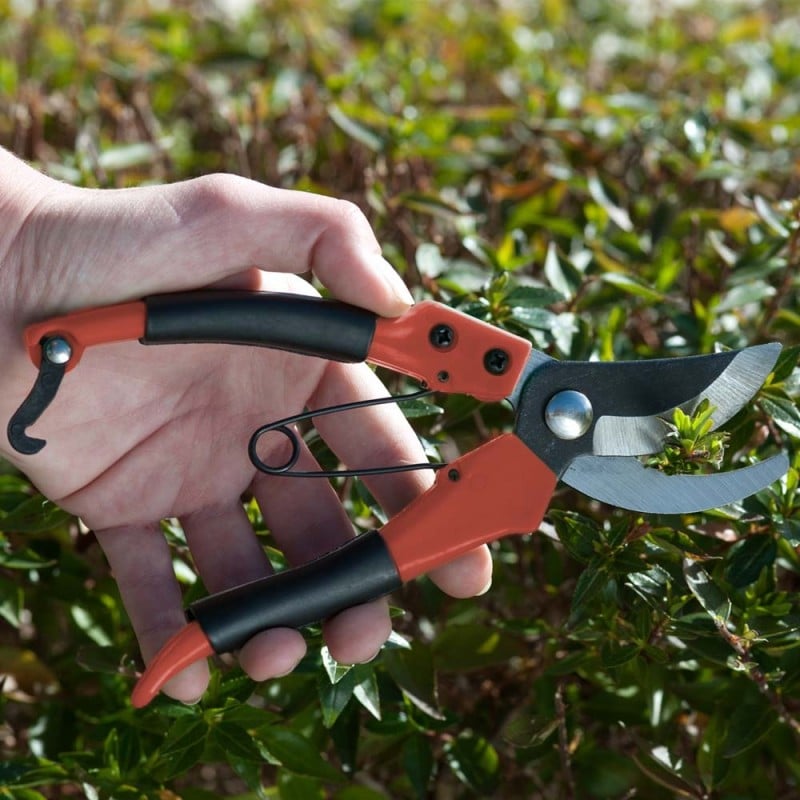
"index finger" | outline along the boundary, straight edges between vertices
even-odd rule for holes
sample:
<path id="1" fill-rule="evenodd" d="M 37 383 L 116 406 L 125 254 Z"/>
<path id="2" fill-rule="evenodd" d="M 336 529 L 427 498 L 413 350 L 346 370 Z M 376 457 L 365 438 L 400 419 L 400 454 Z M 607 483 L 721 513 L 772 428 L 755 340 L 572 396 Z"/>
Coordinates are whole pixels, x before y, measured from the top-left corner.
<path id="1" fill-rule="evenodd" d="M 89 245 L 99 229 L 107 239 L 110 228 L 122 242 L 137 241 L 136 257 L 121 259 L 116 248 L 100 247 L 93 256 L 114 278 L 92 288 L 94 304 L 209 285 L 254 266 L 265 270 L 300 274 L 312 272 L 338 299 L 361 306 L 387 317 L 400 314 L 414 302 L 400 276 L 382 256 L 380 246 L 364 214 L 351 202 L 305 192 L 275 188 L 233 175 L 216 174 L 168 185 L 120 190 L 87 190 L 66 195 L 66 201 L 78 204 L 81 224 L 86 226 Z"/>

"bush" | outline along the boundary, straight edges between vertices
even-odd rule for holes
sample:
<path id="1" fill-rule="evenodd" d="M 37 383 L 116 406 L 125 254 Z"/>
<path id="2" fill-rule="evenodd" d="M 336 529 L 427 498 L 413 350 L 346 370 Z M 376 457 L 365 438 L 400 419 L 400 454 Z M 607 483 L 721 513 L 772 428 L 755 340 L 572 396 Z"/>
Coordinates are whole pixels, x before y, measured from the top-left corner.
<path id="1" fill-rule="evenodd" d="M 523 335 L 557 358 L 623 360 L 694 354 L 777 339 L 785 349 L 766 386 L 712 444 L 725 470 L 784 449 L 794 465 L 782 482 L 735 506 L 678 518 L 620 512 L 561 487 L 539 532 L 494 545 L 495 581 L 490 594 L 463 602 L 445 598 L 424 579 L 396 596 L 396 633 L 375 662 L 350 668 L 333 662 L 313 629 L 309 655 L 295 674 L 259 686 L 222 662 L 202 703 L 188 708 L 162 698 L 141 713 L 128 705 L 137 652 L 117 591 L 92 536 L 8 467 L 0 476 L 0 613 L 5 621 L 0 654 L 4 682 L 0 796 L 116 798 L 327 797 L 348 800 L 388 797 L 769 798 L 797 796 L 800 777 L 800 664 L 798 440 L 798 162 L 800 139 L 800 21 L 789 0 L 687 4 L 544 0 L 539 3 L 369 0 L 256 4 L 234 15 L 208 3 L 72 3 L 0 3 L 0 142 L 62 180 L 99 188 L 175 180 L 219 170 L 353 200 L 367 212 L 387 255 L 419 298 L 432 297 Z M 449 395 L 408 411 L 430 449 L 465 450 L 510 424 L 508 410 Z M 188 600 L 202 592 L 179 529 L 164 523 Z M 353 518 L 378 521 L 379 513 L 359 483 L 340 487 Z M 704 460 L 701 424 L 683 418 L 690 431 Z M 254 505 L 248 512 L 270 546 Z"/>

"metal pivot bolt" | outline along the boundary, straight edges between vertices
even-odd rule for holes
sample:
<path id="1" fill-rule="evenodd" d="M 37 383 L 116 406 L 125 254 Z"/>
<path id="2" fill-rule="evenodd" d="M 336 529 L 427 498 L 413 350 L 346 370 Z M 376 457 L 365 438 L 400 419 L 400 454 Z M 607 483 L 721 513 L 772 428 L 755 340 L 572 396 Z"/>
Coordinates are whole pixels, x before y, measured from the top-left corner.
<path id="1" fill-rule="evenodd" d="M 591 425 L 593 418 L 593 410 L 589 399 L 582 393 L 572 390 L 564 390 L 555 394 L 549 401 L 545 410 L 545 422 L 553 434 L 562 440 L 572 440 L 578 438 L 587 432 Z"/>
<path id="2" fill-rule="evenodd" d="M 58 336 L 47 338 L 42 346 L 43 357 L 52 364 L 61 365 L 68 363 L 72 356 L 72 349 L 69 343 L 65 338 Z"/>

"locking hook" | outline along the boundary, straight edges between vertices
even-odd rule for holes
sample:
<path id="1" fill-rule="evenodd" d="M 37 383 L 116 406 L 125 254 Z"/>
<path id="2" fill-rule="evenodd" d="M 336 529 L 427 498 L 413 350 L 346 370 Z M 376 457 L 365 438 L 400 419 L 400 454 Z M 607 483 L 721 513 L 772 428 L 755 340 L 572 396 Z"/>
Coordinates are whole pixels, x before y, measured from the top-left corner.
<path id="1" fill-rule="evenodd" d="M 26 430 L 39 419 L 55 397 L 73 354 L 73 348 L 64 336 L 54 335 L 41 340 L 41 360 L 38 375 L 30 392 L 10 419 L 7 429 L 7 435 L 10 443 L 14 450 L 25 455 L 37 454 L 46 444 L 46 440 L 30 437 Z"/>

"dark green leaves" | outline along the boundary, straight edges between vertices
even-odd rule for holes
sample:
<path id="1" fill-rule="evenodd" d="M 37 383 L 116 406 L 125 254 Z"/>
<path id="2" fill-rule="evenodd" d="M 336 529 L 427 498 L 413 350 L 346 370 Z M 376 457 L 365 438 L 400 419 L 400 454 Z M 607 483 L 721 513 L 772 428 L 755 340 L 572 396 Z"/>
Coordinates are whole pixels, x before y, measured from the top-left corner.
<path id="1" fill-rule="evenodd" d="M 476 792 L 483 795 L 491 794 L 497 786 L 500 780 L 500 764 L 498 754 L 492 745 L 483 738 L 470 732 L 464 732 L 446 746 L 446 753 L 448 764 L 460 779 Z"/>
<path id="2" fill-rule="evenodd" d="M 214 797 L 361 800 L 439 797 L 743 797 L 760 800 L 796 795 L 800 692 L 800 454 L 800 310 L 798 185 L 800 52 L 795 3 L 622 3 L 606 0 L 492 4 L 443 2 L 252 3 L 239 15 L 192 0 L 179 4 L 111 3 L 0 3 L 0 142 L 61 180 L 92 188 L 175 182 L 216 171 L 235 172 L 272 186 L 348 198 L 365 210 L 381 248 L 419 300 L 436 299 L 509 330 L 557 359 L 640 361 L 778 341 L 784 349 L 763 390 L 726 425 L 723 443 L 702 406 L 675 420 L 661 469 L 726 471 L 784 450 L 793 464 L 783 480 L 734 507 L 676 518 L 628 514 L 559 486 L 540 532 L 495 542 L 493 589 L 481 598 L 451 599 L 425 579 L 391 598 L 397 635 L 369 665 L 335 663 L 316 628 L 307 632 L 308 654 L 294 674 L 258 685 L 226 662 L 213 665 L 211 685 L 200 704 L 190 708 L 161 697 L 145 711 L 132 711 L 128 699 L 140 658 L 127 616 L 95 539 L 8 465 L 0 465 L 0 658 L 6 763 L 0 771 L 0 796 L 34 800 L 59 794 L 123 800 L 210 800 Z M 403 408 L 428 452 L 447 460 L 510 428 L 513 416 L 505 406 L 444 394 Z M 383 525 L 388 514 L 361 484 L 341 481 L 334 487 L 359 528 Z M 178 520 L 163 525 L 187 603 L 204 592 Z M 245 509 L 276 565 L 285 564 L 254 500 Z M 313 452 L 334 467 L 338 458 L 316 437 Z M 405 380 L 382 372 L 392 392 L 406 391 Z M 198 466 L 213 477 L 214 458 Z"/>

